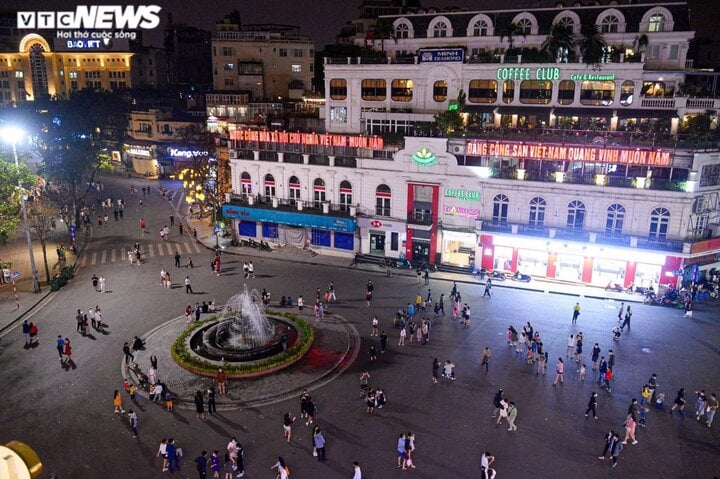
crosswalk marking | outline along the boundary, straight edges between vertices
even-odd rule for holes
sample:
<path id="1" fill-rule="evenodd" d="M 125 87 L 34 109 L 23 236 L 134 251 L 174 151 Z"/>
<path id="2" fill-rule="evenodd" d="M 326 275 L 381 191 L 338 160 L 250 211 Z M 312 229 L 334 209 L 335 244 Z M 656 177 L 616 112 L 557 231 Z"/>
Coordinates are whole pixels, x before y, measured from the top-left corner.
<path id="1" fill-rule="evenodd" d="M 192 249 L 191 249 L 189 244 L 187 243 L 183 243 L 188 254 L 190 254 L 192 253 Z"/>
<path id="2" fill-rule="evenodd" d="M 166 243 L 167 251 L 168 249 L 168 254 L 173 255 L 174 255 L 173 247 L 172 247 L 170 243 Z"/>
<path id="3" fill-rule="evenodd" d="M 95 265 L 97 262 L 97 252 L 93 252 L 93 253 L 91 261 L 91 265 Z"/>
<path id="4" fill-rule="evenodd" d="M 115 262 L 116 258 L 116 251 L 117 250 L 113 249 L 111 251 L 111 257 L 110 261 L 113 262 Z"/>
<path id="5" fill-rule="evenodd" d="M 107 254 L 107 250 L 103 250 L 101 253 L 101 264 L 104 264 L 106 262 Z"/>
<path id="6" fill-rule="evenodd" d="M 148 256 L 150 257 L 154 257 L 155 255 L 154 251 L 153 246 L 152 244 L 148 244 Z"/>
<path id="7" fill-rule="evenodd" d="M 193 242 L 192 244 L 196 252 L 199 253 L 201 252 L 201 250 L 197 244 L 198 243 Z"/>
<path id="8" fill-rule="evenodd" d="M 165 253 L 161 242 L 158 246 L 158 255 L 160 256 L 164 256 Z"/>
<path id="9" fill-rule="evenodd" d="M 201 253 L 203 250 L 194 242 L 187 238 L 188 241 L 152 243 L 147 244 L 143 253 L 143 258 L 150 258 L 158 256 L 168 256 L 173 257 L 176 252 L 182 255 L 189 255 Z M 94 250 L 90 249 L 83 254 L 79 261 L 79 265 L 82 267 L 113 263 L 120 263 L 128 261 L 127 254 L 128 250 L 122 247 L 120 248 L 109 248 Z"/>

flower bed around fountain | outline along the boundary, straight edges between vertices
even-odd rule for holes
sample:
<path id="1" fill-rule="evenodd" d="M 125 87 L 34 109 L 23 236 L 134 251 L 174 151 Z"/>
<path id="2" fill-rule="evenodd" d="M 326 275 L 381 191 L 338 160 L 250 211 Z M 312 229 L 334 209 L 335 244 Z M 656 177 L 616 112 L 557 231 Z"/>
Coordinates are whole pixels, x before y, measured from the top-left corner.
<path id="1" fill-rule="evenodd" d="M 195 323 L 183 331 L 172 344 L 171 354 L 176 363 L 183 368 L 198 375 L 213 377 L 217 374 L 218 368 L 222 367 L 228 378 L 250 378 L 266 375 L 287 367 L 301 359 L 309 350 L 314 340 L 314 329 L 304 320 L 292 314 L 283 312 L 271 312 L 267 319 L 274 325 L 276 333 L 266 344 L 258 345 L 248 352 L 239 352 L 215 351 L 209 348 L 211 354 L 223 356 L 218 359 L 212 359 L 197 352 L 198 344 L 209 329 L 219 326 L 220 315 Z M 288 328 L 284 333 L 288 336 L 285 347 L 278 338 L 278 328 Z"/>

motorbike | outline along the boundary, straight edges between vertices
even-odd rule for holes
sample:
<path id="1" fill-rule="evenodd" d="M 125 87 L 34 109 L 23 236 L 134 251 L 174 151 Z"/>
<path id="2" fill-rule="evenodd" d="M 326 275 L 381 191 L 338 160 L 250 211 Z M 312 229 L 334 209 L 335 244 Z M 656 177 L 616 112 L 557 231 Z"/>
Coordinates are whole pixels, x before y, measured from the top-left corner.
<path id="1" fill-rule="evenodd" d="M 501 271 L 492 271 L 490 274 L 490 278 L 495 281 L 503 281 L 507 278 L 506 277 L 505 273 Z"/>
<path id="2" fill-rule="evenodd" d="M 622 292 L 625 290 L 621 284 L 617 283 L 609 282 L 605 288 L 605 291 L 609 291 Z"/>
<path id="3" fill-rule="evenodd" d="M 530 282 L 531 280 L 531 275 L 527 274 L 523 274 L 518 271 L 516 271 L 513 275 L 511 279 L 514 281 L 523 282 Z"/>

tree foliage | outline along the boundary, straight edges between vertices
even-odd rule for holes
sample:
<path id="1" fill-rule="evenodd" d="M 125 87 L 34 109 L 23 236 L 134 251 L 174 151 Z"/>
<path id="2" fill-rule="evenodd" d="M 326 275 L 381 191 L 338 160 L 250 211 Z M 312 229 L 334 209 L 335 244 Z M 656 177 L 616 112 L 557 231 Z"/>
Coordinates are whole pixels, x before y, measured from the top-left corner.
<path id="1" fill-rule="evenodd" d="M 581 26 L 580 52 L 583 58 L 583 62 L 587 65 L 598 65 L 602 59 L 606 42 L 597 25 L 593 23 L 586 23 Z"/>
<path id="2" fill-rule="evenodd" d="M 464 122 L 462 114 L 465 104 L 466 96 L 463 90 L 460 90 L 456 101 L 457 105 L 457 109 L 448 110 L 434 115 L 436 129 L 444 136 L 463 128 Z"/>
<path id="3" fill-rule="evenodd" d="M 573 51 L 575 45 L 575 41 L 572 30 L 570 27 L 563 25 L 557 24 L 552 27 L 551 32 L 542 44 L 541 50 L 552 55 L 553 59 L 566 60 L 569 52 Z"/>
<path id="4" fill-rule="evenodd" d="M 31 188 L 35 182 L 35 177 L 22 161 L 19 165 L 19 170 L 14 163 L 14 159 L 9 158 L 12 154 L 8 155 L 6 151 L 0 151 L 0 244 L 5 244 L 9 238 L 14 235 L 20 223 L 20 219 L 19 215 L 21 202 L 21 193 L 18 187 L 18 178 L 24 190 Z"/>
<path id="5" fill-rule="evenodd" d="M 501 42 L 505 39 L 507 39 L 509 47 L 507 52 L 513 50 L 515 37 L 518 35 L 527 36 L 525 32 L 520 28 L 518 24 L 512 22 L 502 27 L 499 32 Z"/>
<path id="6" fill-rule="evenodd" d="M 28 205 L 28 226 L 32 234 L 40 243 L 43 255 L 44 265 L 46 276 L 46 281 L 50 283 L 50 273 L 47 256 L 47 242 L 52 237 L 56 224 L 56 219 L 59 215 L 59 208 L 47 197 L 38 194 Z"/>

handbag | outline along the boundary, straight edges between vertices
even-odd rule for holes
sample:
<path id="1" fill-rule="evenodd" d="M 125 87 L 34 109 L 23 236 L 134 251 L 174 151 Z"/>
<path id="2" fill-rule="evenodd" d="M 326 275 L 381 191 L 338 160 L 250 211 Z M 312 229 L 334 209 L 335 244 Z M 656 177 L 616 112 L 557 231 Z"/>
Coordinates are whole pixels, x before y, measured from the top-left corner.
<path id="1" fill-rule="evenodd" d="M 318 455 L 317 449 L 315 448 L 313 448 L 313 452 L 312 453 L 313 457 L 317 457 Z"/>

